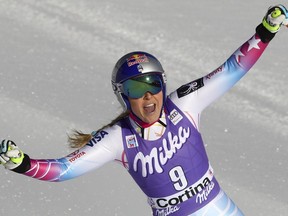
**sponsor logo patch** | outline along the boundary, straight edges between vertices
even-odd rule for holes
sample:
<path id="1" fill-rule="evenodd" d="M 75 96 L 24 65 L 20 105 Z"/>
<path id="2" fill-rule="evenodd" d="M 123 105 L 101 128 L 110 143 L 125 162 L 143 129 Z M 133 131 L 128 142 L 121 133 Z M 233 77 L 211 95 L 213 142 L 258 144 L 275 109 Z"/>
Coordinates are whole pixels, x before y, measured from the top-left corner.
<path id="1" fill-rule="evenodd" d="M 106 134 L 107 136 L 108 134 L 109 133 L 103 130 L 102 131 L 96 132 L 92 134 L 93 136 L 93 138 L 85 145 L 92 147 L 105 138 Z"/>
<path id="2" fill-rule="evenodd" d="M 73 163 L 74 162 L 86 154 L 84 151 L 80 152 L 80 150 L 76 150 L 76 151 L 68 155 L 67 157 L 70 157 L 69 162 Z"/>
<path id="3" fill-rule="evenodd" d="M 183 119 L 183 116 L 175 109 L 173 109 L 170 113 L 168 117 L 173 124 L 176 125 Z"/>
<path id="4" fill-rule="evenodd" d="M 135 135 L 130 135 L 125 137 L 126 139 L 127 148 L 130 149 L 128 148 L 133 148 L 138 147 L 138 144 L 137 139 Z"/>
<path id="5" fill-rule="evenodd" d="M 133 55 L 129 58 L 127 60 L 128 67 L 130 67 L 136 64 L 145 63 L 145 62 L 149 62 L 149 61 L 146 55 L 144 54 L 136 54 L 134 55 Z M 138 69 L 139 71 L 139 68 Z"/>
<path id="6" fill-rule="evenodd" d="M 207 75 L 207 76 L 204 77 L 207 79 L 212 79 L 210 78 L 217 74 L 222 72 L 224 68 L 222 67 L 224 66 L 221 66 L 215 70 Z"/>
<path id="7" fill-rule="evenodd" d="M 177 89 L 177 93 L 178 97 L 179 98 L 183 97 L 199 89 L 204 86 L 203 78 L 202 78 L 195 80 L 185 85 L 184 85 Z"/>

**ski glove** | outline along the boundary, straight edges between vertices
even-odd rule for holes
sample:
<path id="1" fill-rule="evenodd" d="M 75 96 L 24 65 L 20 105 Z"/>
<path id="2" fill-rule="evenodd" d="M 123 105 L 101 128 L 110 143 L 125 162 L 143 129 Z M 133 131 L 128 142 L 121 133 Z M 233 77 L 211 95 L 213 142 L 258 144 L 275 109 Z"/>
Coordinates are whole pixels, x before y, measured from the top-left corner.
<path id="1" fill-rule="evenodd" d="M 274 33 L 278 32 L 281 26 L 282 25 L 286 25 L 288 28 L 288 11 L 284 6 L 279 4 L 279 5 L 269 7 L 268 11 L 263 19 L 262 23 L 263 25 L 269 32 Z"/>
<path id="2" fill-rule="evenodd" d="M 4 167 L 10 170 L 12 170 L 18 167 L 22 162 L 24 158 L 24 154 L 13 141 L 9 140 L 3 140 L 0 145 L 0 163 L 4 165 Z"/>

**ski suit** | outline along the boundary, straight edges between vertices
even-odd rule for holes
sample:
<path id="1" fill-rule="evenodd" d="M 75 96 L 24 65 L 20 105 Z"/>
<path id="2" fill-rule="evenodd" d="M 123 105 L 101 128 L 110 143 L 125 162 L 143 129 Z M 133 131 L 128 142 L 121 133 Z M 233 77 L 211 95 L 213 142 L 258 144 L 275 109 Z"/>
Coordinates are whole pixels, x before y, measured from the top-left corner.
<path id="1" fill-rule="evenodd" d="M 215 70 L 201 78 L 185 84 L 167 96 L 161 117 L 152 125 L 144 126 L 138 123 L 130 115 L 111 127 L 108 127 L 94 134 L 92 140 L 85 146 L 65 157 L 58 159 L 51 159 L 43 160 L 31 159 L 26 154 L 21 168 L 14 171 L 40 180 L 57 182 L 71 179 L 86 173 L 99 167 L 110 161 L 115 161 L 120 163 L 125 167 L 142 190 L 147 196 L 154 215 L 171 215 L 175 216 L 192 215 L 244 215 L 221 189 L 215 177 L 214 172 L 209 162 L 199 130 L 200 114 L 206 107 L 231 88 L 236 82 L 240 80 L 261 56 L 268 44 L 261 41 L 257 33 L 256 33 L 229 57 L 227 61 Z"/>

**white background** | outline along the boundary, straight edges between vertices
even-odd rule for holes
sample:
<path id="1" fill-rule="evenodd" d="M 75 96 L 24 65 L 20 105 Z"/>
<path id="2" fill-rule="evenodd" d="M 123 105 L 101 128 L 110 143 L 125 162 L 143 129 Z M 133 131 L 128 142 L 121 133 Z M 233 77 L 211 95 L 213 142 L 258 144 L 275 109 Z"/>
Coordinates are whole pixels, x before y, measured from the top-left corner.
<path id="1" fill-rule="evenodd" d="M 209 0 L 203 1 L 181 0 L 131 0 L 20 0 L 0 0 L 0 137 L 13 139 L 23 150 L 35 159 L 58 158 L 66 155 L 72 150 L 67 147 L 67 133 L 74 128 L 88 133 L 100 127 L 111 120 L 120 113 L 121 109 L 112 92 L 110 84 L 111 71 L 116 61 L 125 53 L 136 50 L 143 50 L 158 56 L 168 76 L 168 92 L 174 90 L 181 85 L 207 74 L 215 69 L 227 59 L 238 47 L 252 36 L 269 6 L 276 3 L 271 0 Z M 251 71 L 228 93 L 204 111 L 202 118 L 201 129 L 212 165 L 223 188 L 247 215 L 287 215 L 288 209 L 287 195 L 288 165 L 288 106 L 287 45 L 288 29 L 283 28 Z M 111 163 L 98 170 L 76 179 L 61 183 L 42 182 L 2 169 L 0 181 L 0 215 L 27 215 L 31 216 L 46 215 L 126 216 L 131 215 L 143 216 L 150 215 L 150 210 L 145 197 L 124 169 L 118 165 Z M 277 2 L 285 4 L 284 0 Z"/>

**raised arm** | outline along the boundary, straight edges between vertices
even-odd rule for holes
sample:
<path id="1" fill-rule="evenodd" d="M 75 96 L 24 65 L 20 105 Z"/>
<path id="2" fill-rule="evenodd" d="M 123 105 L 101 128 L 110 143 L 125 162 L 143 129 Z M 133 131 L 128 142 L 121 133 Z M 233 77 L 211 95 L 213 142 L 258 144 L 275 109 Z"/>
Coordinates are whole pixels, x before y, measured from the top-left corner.
<path id="1" fill-rule="evenodd" d="M 112 146 L 113 140 L 109 138 L 117 136 L 116 134 L 112 135 L 112 131 L 101 131 L 95 135 L 87 145 L 77 150 L 65 157 L 58 159 L 31 159 L 28 155 L 23 153 L 13 141 L 7 140 L 2 140 L 0 151 L 0 161 L 6 168 L 15 172 L 24 174 L 25 175 L 39 180 L 57 182 L 71 179 L 77 177 L 101 166 L 110 161 L 117 159 L 118 152 L 121 152 L 122 146 L 117 149 L 117 145 Z"/>
<path id="2" fill-rule="evenodd" d="M 258 60 L 265 50 L 269 43 L 271 41 L 282 25 L 286 25 L 288 16 L 285 7 L 281 5 L 278 5 L 274 7 L 270 7 L 261 24 L 256 29 L 256 33 L 233 53 L 227 60 L 227 61 L 215 70 L 207 75 L 199 79 L 182 86 L 170 96 L 175 98 L 182 107 L 184 110 L 191 111 L 196 115 L 199 113 L 210 104 L 226 92 L 240 80 Z"/>

